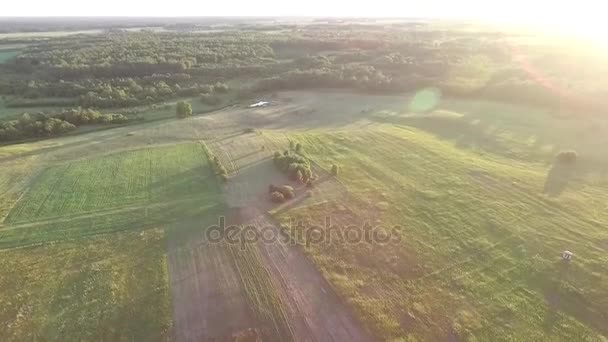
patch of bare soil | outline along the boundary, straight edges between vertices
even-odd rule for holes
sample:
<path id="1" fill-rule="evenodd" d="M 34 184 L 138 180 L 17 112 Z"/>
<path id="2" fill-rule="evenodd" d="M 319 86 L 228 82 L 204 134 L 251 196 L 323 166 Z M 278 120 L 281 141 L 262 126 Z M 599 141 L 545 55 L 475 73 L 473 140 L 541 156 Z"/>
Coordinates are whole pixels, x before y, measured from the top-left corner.
<path id="1" fill-rule="evenodd" d="M 203 235 L 200 231 L 190 234 L 187 238 L 181 237 L 173 237 L 169 239 L 168 254 L 168 266 L 172 298 L 174 325 L 174 337 L 176 341 L 239 341 L 248 339 L 234 339 L 234 334 L 243 331 L 256 328 L 255 321 L 251 316 L 241 284 L 231 261 L 224 248 L 219 244 L 209 244 L 204 241 Z"/>
<path id="2" fill-rule="evenodd" d="M 286 302 L 287 315 L 294 330 L 294 337 L 296 341 L 372 341 L 371 337 L 365 332 L 345 304 L 338 296 L 330 285 L 298 246 L 290 243 L 288 239 L 259 239 L 258 245 L 265 262 L 273 277 L 274 285 L 279 294 Z M 251 218 L 244 224 L 255 226 L 266 236 L 282 236 L 280 229 L 271 216 L 260 211 L 254 206 L 242 208 L 245 214 L 241 216 Z"/>

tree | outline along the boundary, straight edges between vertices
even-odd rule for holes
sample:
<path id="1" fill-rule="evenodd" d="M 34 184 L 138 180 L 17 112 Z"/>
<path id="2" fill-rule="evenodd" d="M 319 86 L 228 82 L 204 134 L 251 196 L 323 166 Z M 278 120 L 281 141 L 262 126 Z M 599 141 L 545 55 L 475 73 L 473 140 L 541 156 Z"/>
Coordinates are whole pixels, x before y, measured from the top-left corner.
<path id="1" fill-rule="evenodd" d="M 578 155 L 576 151 L 572 150 L 568 150 L 566 151 L 562 151 L 557 154 L 556 159 L 559 162 L 566 164 L 571 164 L 575 163 L 578 157 Z"/>
<path id="2" fill-rule="evenodd" d="M 292 179 L 295 181 L 299 182 L 303 182 L 303 175 L 302 173 L 299 169 L 292 173 Z"/>
<path id="3" fill-rule="evenodd" d="M 295 191 L 292 186 L 286 185 L 281 186 L 277 187 L 277 191 L 281 193 L 283 195 L 285 199 L 291 199 L 295 197 Z"/>
<path id="4" fill-rule="evenodd" d="M 214 92 L 219 93 L 227 93 L 229 89 L 228 85 L 227 85 L 224 83 L 219 82 L 215 84 L 213 88 Z"/>
<path id="5" fill-rule="evenodd" d="M 282 193 L 278 191 L 275 191 L 270 194 L 270 196 L 272 201 L 276 203 L 281 203 L 285 201 L 285 197 Z"/>
<path id="6" fill-rule="evenodd" d="M 333 164 L 331 169 L 331 173 L 333 176 L 337 176 L 339 172 L 339 168 L 338 165 L 334 164 Z"/>
<path id="7" fill-rule="evenodd" d="M 179 101 L 176 106 L 176 116 L 179 118 L 185 118 L 191 116 L 192 116 L 192 108 L 190 103 L 187 103 L 183 101 Z"/>

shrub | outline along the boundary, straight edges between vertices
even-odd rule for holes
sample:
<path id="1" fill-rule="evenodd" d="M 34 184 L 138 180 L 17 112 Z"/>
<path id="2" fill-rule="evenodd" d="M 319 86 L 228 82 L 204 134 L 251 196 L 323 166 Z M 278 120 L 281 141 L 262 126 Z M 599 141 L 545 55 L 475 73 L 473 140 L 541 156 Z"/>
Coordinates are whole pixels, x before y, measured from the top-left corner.
<path id="1" fill-rule="evenodd" d="M 295 192 L 294 190 L 291 186 L 285 185 L 278 187 L 277 191 L 281 193 L 284 197 L 286 199 L 291 199 L 295 197 Z"/>
<path id="2" fill-rule="evenodd" d="M 11 120 L 3 122 L 0 122 L 0 141 L 7 141 L 33 137 L 53 136 L 65 133 L 76 128 L 75 125 L 60 118 L 56 117 L 48 117 L 42 114 L 38 114 L 30 115 L 24 112 L 18 120 Z"/>
<path id="3" fill-rule="evenodd" d="M 219 82 L 215 84 L 213 88 L 215 93 L 227 93 L 229 89 L 229 86 L 224 83 Z"/>
<path id="4" fill-rule="evenodd" d="M 100 123 L 109 124 L 120 124 L 128 122 L 129 120 L 125 115 L 119 114 L 102 114 L 99 120 Z"/>
<path id="5" fill-rule="evenodd" d="M 339 172 L 339 167 L 335 164 L 333 164 L 331 169 L 331 173 L 333 176 L 337 176 Z"/>
<path id="6" fill-rule="evenodd" d="M 576 151 L 572 150 L 568 150 L 566 151 L 562 151 L 557 154 L 556 159 L 558 162 L 570 164 L 575 163 L 578 157 L 578 155 Z"/>
<path id="7" fill-rule="evenodd" d="M 101 118 L 101 114 L 97 111 L 90 109 L 84 109 L 80 108 L 68 110 L 63 111 L 60 118 L 75 125 L 88 124 L 93 123 L 97 123 Z"/>
<path id="8" fill-rule="evenodd" d="M 179 101 L 176 105 L 176 116 L 179 118 L 185 118 L 191 116 L 192 116 L 192 108 L 190 103 L 187 103 L 183 101 Z"/>
<path id="9" fill-rule="evenodd" d="M 255 133 L 256 131 L 256 129 L 251 127 L 247 127 L 249 128 L 245 128 L 243 132 L 246 134 L 249 133 Z"/>
<path id="10" fill-rule="evenodd" d="M 213 92 L 213 86 L 209 85 L 200 85 L 199 88 L 200 93 L 203 94 L 209 94 Z"/>
<path id="11" fill-rule="evenodd" d="M 217 173 L 220 175 L 227 175 L 227 171 L 223 165 L 222 164 L 218 164 L 216 167 L 217 169 Z"/>
<path id="12" fill-rule="evenodd" d="M 283 196 L 283 200 L 288 199 L 295 197 L 295 192 L 293 188 L 293 187 L 286 185 L 280 186 L 276 186 L 270 183 L 269 188 L 269 193 L 272 197 L 273 193 L 279 193 Z"/>
<path id="13" fill-rule="evenodd" d="M 219 176 L 221 180 L 226 181 L 228 180 L 228 173 L 226 169 L 218 157 L 213 155 L 205 146 L 205 150 L 207 154 L 208 158 L 210 158 L 212 167 L 217 175 Z"/>
<path id="14" fill-rule="evenodd" d="M 314 186 L 314 181 L 311 179 L 309 179 L 306 183 L 306 187 L 309 188 L 314 188 L 315 184 Z"/>
<path id="15" fill-rule="evenodd" d="M 285 202 L 285 198 L 283 194 L 281 192 L 277 191 L 273 191 L 270 195 L 271 201 L 272 201 L 276 203 L 280 203 Z"/>
<path id="16" fill-rule="evenodd" d="M 303 175 L 301 171 L 302 170 L 297 169 L 296 170 L 290 173 L 290 178 L 295 181 L 299 182 L 303 182 Z"/>
<path id="17" fill-rule="evenodd" d="M 287 174 L 288 177 L 293 180 L 305 183 L 312 177 L 312 171 L 307 159 L 300 155 L 290 155 L 287 149 L 282 156 L 279 152 L 275 152 L 273 159 L 276 166 L 282 171 Z"/>
<path id="18" fill-rule="evenodd" d="M 299 143 L 297 143 L 295 147 L 295 151 L 296 153 L 300 153 L 302 148 L 302 145 Z"/>

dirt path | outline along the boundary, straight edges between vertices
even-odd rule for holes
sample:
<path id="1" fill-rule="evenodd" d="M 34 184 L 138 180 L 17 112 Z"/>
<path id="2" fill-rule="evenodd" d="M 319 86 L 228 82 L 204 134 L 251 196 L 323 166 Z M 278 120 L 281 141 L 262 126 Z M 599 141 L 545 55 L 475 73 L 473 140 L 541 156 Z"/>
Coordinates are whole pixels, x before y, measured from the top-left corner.
<path id="1" fill-rule="evenodd" d="M 239 279 L 225 250 L 221 245 L 205 243 L 201 232 L 184 237 L 170 236 L 168 250 L 168 266 L 172 299 L 174 326 L 174 340 L 179 341 L 227 341 L 236 332 L 255 327 L 254 321 L 250 314 Z"/>
<path id="2" fill-rule="evenodd" d="M 274 286 L 287 303 L 287 312 L 294 329 L 295 341 L 372 341 L 371 337 L 361 328 L 359 323 L 320 273 L 299 247 L 281 239 L 277 239 L 271 243 L 260 241 L 258 245 L 268 268 L 273 276 Z M 280 236 L 281 233 L 276 223 L 269 214 L 264 213 L 254 206 L 241 209 L 247 212 L 246 216 L 251 217 L 247 225 L 251 225 L 271 231 L 274 236 Z"/>

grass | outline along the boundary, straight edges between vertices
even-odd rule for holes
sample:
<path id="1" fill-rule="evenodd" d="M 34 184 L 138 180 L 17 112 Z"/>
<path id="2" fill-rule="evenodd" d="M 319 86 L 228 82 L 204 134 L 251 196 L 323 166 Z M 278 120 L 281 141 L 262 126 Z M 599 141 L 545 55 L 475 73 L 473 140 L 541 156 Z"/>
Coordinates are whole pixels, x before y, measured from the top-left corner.
<path id="1" fill-rule="evenodd" d="M 302 144 L 307 154 L 328 171 L 334 162 L 341 166 L 339 179 L 351 195 L 340 200 L 321 201 L 316 195 L 303 205 L 281 214 L 279 218 L 284 222 L 294 218 L 316 223 L 328 214 L 340 224 L 356 223 L 368 220 L 390 227 L 398 225 L 395 235 L 400 238 L 399 243 L 381 247 L 367 244 L 347 245 L 335 243 L 328 245 L 313 245 L 306 250 L 325 275 L 353 306 L 364 323 L 381 338 L 390 339 L 410 337 L 421 339 L 444 339 L 454 336 L 466 339 L 561 340 L 597 339 L 608 334 L 605 324 L 608 307 L 606 252 L 608 235 L 604 228 L 608 222 L 605 210 L 607 184 L 588 174 L 568 179 L 569 184 L 559 197 L 550 197 L 542 193 L 549 176 L 545 165 L 454 145 L 453 140 L 420 129 L 406 126 L 380 124 L 362 131 L 350 131 L 289 134 L 289 138 Z M 573 263 L 565 266 L 560 260 L 560 251 L 570 249 L 577 255 Z M 284 141 L 284 135 L 264 132 L 268 140 Z"/>
<path id="2" fill-rule="evenodd" d="M 31 150 L 31 146 L 15 145 L 10 146 L 0 147 L 0 173 L 0 192 L 3 196 L 0 196 L 0 225 L 22 194 L 25 186 L 28 181 L 33 169 L 36 164 L 36 157 L 26 157 L 11 161 L 9 159 L 21 153 L 26 153 Z M 1 160 L 5 158 L 9 160 Z"/>
<path id="3" fill-rule="evenodd" d="M 3 290 L 0 294 L 0 339 L 4 341 L 45 340 L 164 340 L 170 338 L 171 316 L 164 249 L 164 234 L 162 230 L 154 229 L 141 234 L 127 232 L 96 237 L 86 241 L 70 242 L 0 252 L 0 286 Z"/>
<path id="4" fill-rule="evenodd" d="M 0 231 L 0 255 L 2 267 L 0 300 L 1 340 L 159 340 L 170 340 L 171 316 L 165 246 L 165 232 L 173 222 L 204 213 L 217 205 L 218 187 L 199 144 L 184 144 L 164 147 L 135 150 L 71 161 L 48 167 L 30 182 L 28 190 L 15 205 Z M 27 177 L 27 164 L 22 164 L 21 170 L 12 164 L 6 166 L 13 174 L 2 173 L 0 186 L 6 188 L 21 177 Z M 2 149 L 7 156 L 23 150 L 6 147 Z"/>
<path id="5" fill-rule="evenodd" d="M 208 170 L 206 158 L 201 147 L 194 144 L 187 144 L 161 148 L 148 148 L 140 150 L 123 152 L 97 158 L 74 161 L 61 165 L 50 167 L 43 172 L 7 217 L 6 222 L 12 223 L 66 216 L 103 210 L 163 202 L 206 193 L 208 187 L 216 186 L 211 174 Z"/>

